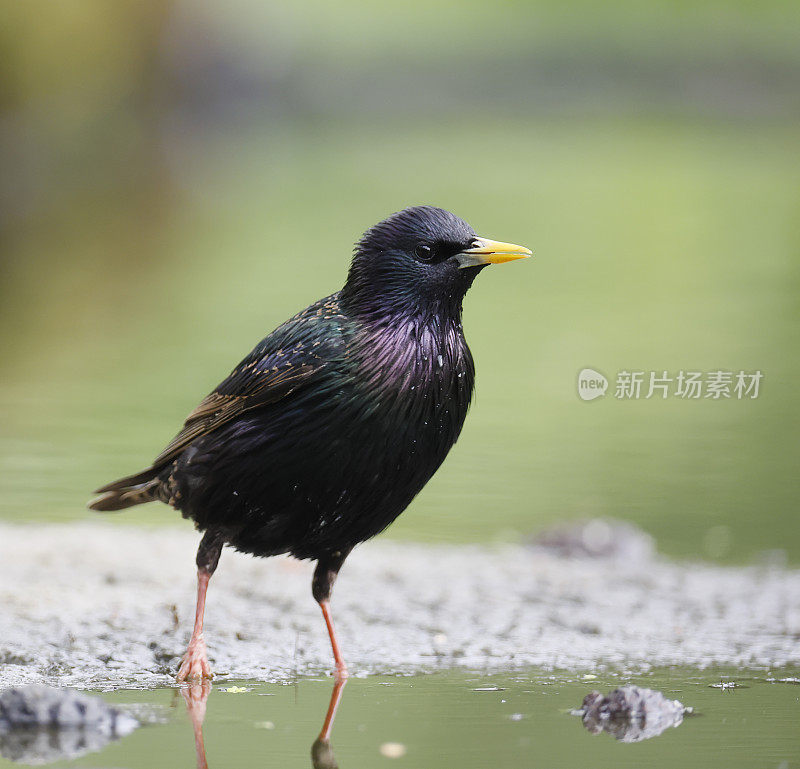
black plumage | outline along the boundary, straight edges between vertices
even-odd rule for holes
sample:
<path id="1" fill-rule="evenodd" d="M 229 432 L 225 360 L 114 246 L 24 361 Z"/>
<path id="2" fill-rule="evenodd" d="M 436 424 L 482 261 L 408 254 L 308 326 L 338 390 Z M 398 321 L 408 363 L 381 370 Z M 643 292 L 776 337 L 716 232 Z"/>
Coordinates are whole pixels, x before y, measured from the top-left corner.
<path id="1" fill-rule="evenodd" d="M 285 553 L 318 561 L 312 592 L 323 608 L 340 674 L 344 672 L 327 606 L 335 576 L 353 546 L 380 532 L 403 511 L 441 464 L 458 437 L 468 410 L 474 384 L 474 366 L 461 324 L 462 299 L 479 271 L 487 265 L 529 255 L 523 247 L 478 238 L 466 222 L 440 208 L 421 206 L 403 210 L 368 230 L 357 244 L 345 288 L 301 311 L 266 337 L 188 417 L 183 428 L 147 470 L 100 488 L 93 510 L 116 510 L 157 499 L 170 504 L 206 532 L 198 554 L 200 585 L 197 626 L 178 678 L 209 675 L 201 633 L 205 588 L 224 544 L 261 557 Z"/>

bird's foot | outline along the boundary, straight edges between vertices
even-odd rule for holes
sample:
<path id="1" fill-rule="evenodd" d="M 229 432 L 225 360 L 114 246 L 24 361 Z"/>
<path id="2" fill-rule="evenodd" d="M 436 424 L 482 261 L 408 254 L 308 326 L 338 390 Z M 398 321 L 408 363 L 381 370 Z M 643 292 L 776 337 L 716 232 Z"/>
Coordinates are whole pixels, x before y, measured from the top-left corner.
<path id="1" fill-rule="evenodd" d="M 213 676 L 208 659 L 206 645 L 203 636 L 191 639 L 189 646 L 180 666 L 177 676 L 177 682 L 201 682 L 206 679 L 211 679 Z"/>

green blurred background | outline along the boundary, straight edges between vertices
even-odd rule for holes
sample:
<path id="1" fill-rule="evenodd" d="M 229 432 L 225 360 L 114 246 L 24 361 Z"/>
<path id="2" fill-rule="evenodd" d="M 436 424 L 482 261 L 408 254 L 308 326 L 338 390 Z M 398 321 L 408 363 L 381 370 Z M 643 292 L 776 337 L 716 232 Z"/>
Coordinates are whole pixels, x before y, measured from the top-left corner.
<path id="1" fill-rule="evenodd" d="M 83 508 L 92 487 L 145 466 L 177 430 L 185 415 L 266 332 L 306 304 L 341 287 L 353 241 L 372 223 L 409 204 L 432 203 L 455 211 L 486 236 L 528 244 L 535 259 L 484 272 L 465 303 L 465 326 L 479 369 L 476 401 L 461 440 L 440 472 L 388 536 L 439 541 L 520 540 L 555 522 L 601 515 L 633 520 L 655 535 L 665 553 L 738 562 L 800 560 L 798 500 L 800 341 L 800 5 L 792 2 L 513 2 L 414 0 L 400 4 L 183 0 L 77 0 L 56 4 L 32 0 L 6 6 L 0 36 L 0 518 L 16 522 L 97 519 Z M 587 365 L 612 379 L 619 370 L 761 370 L 765 376 L 757 400 L 578 400 L 575 377 Z M 161 505 L 120 514 L 114 521 L 175 523 L 179 516 Z"/>

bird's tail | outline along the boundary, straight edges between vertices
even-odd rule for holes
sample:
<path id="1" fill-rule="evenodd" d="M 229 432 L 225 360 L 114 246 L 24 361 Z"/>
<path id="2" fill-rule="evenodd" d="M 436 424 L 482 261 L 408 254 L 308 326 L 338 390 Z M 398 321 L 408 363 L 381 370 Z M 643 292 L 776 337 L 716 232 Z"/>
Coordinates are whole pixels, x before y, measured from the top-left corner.
<path id="1" fill-rule="evenodd" d="M 89 509 L 105 512 L 121 510 L 131 506 L 145 503 L 159 499 L 158 491 L 162 484 L 161 480 L 156 476 L 161 469 L 150 468 L 138 474 L 126 477 L 97 489 L 94 493 L 103 495 L 89 503 Z"/>

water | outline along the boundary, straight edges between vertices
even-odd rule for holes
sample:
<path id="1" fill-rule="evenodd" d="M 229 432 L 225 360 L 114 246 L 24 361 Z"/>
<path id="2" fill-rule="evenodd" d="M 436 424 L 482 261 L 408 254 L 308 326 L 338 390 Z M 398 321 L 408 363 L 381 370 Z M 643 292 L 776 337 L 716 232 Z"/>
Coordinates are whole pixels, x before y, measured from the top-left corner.
<path id="1" fill-rule="evenodd" d="M 707 769 L 749 767 L 795 768 L 800 760 L 800 685 L 777 681 L 798 676 L 796 669 L 773 671 L 675 669 L 662 669 L 640 676 L 604 673 L 592 678 L 535 670 L 497 675 L 457 672 L 407 677 L 380 676 L 350 679 L 345 686 L 330 738 L 330 749 L 340 767 L 390 766 L 425 767 L 570 767 L 590 765 L 599 768 L 701 766 Z M 275 685 L 243 680 L 217 681 L 209 695 L 202 733 L 208 767 L 310 767 L 312 748 L 323 726 L 334 689 L 331 679 L 301 679 L 290 685 Z M 187 767 L 196 765 L 195 736 L 183 691 L 176 688 L 148 690 L 121 690 L 102 695 L 110 702 L 148 714 L 154 722 L 96 753 L 52 766 L 150 769 L 154 766 Z M 681 724 L 652 739 L 632 744 L 619 742 L 607 733 L 592 735 L 570 711 L 580 706 L 584 696 L 594 688 L 605 693 L 627 682 L 655 689 L 693 709 Z M 736 688 L 713 688 L 733 680 Z M 0 768 L 15 765 L 0 758 Z"/>

